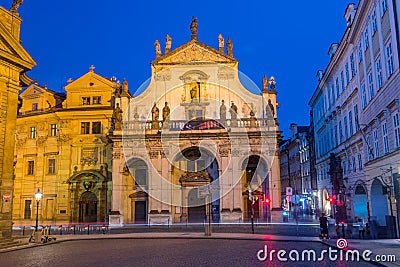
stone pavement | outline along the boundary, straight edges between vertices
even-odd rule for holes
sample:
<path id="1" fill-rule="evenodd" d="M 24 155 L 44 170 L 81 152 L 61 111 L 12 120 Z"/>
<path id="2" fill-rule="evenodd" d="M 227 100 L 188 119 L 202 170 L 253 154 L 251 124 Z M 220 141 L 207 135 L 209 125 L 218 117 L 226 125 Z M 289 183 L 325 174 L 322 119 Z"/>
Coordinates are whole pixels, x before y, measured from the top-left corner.
<path id="1" fill-rule="evenodd" d="M 322 240 L 318 237 L 284 236 L 261 234 L 233 233 L 212 233 L 212 236 L 205 236 L 205 234 L 200 232 L 183 232 L 165 233 L 155 232 L 153 233 L 134 233 L 112 234 L 71 235 L 56 235 L 56 240 L 44 244 L 28 243 L 28 236 L 17 238 L 18 245 L 6 248 L 0 248 L 0 253 L 5 252 L 23 249 L 26 249 L 37 246 L 49 245 L 61 242 L 80 240 L 113 239 L 214 239 L 247 240 L 259 240 L 309 242 L 320 242 L 332 247 L 337 248 L 337 239 Z M 371 250 L 373 254 L 369 257 L 373 259 L 375 255 L 396 255 L 396 263 L 379 262 L 381 263 L 374 262 L 375 265 L 379 266 L 400 267 L 400 239 L 370 240 L 348 239 L 348 249 L 356 249 L 360 251 L 360 256 L 363 250 Z"/>

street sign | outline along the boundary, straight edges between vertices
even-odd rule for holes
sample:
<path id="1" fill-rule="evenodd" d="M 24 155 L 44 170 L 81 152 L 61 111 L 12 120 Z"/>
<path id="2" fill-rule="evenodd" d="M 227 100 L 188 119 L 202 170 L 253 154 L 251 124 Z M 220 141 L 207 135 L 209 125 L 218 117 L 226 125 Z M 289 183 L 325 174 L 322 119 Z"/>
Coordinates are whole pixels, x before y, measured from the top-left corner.
<path id="1" fill-rule="evenodd" d="M 300 202 L 300 196 L 298 195 L 293 195 L 292 198 L 292 203 L 295 204 L 299 204 Z"/>
<path id="2" fill-rule="evenodd" d="M 288 196 L 292 196 L 292 191 L 293 193 L 292 187 L 286 187 L 286 195 Z"/>

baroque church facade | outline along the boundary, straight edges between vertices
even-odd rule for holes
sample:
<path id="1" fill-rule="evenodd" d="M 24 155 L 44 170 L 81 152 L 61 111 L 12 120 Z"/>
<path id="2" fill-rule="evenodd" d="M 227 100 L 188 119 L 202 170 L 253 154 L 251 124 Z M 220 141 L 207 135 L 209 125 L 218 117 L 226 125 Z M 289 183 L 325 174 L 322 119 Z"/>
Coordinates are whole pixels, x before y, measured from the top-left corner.
<path id="1" fill-rule="evenodd" d="M 105 78 L 94 72 L 94 67 L 75 81 L 69 80 L 64 93 L 55 92 L 34 82 L 20 94 L 21 104 L 17 121 L 15 159 L 15 180 L 13 218 L 15 224 L 31 224 L 35 217 L 34 192 L 39 188 L 44 193 L 39 210 L 40 223 L 55 224 L 108 222 L 112 225 L 125 225 L 133 223 L 165 224 L 187 222 L 202 222 L 207 218 L 215 222 L 242 222 L 252 217 L 261 220 L 279 220 L 281 207 L 278 146 L 280 132 L 278 128 L 276 91 L 274 78 L 268 79 L 264 76 L 262 89 L 248 88 L 255 85 L 242 77 L 238 69 L 238 61 L 233 57 L 232 41 L 219 36 L 219 48 L 215 49 L 199 41 L 197 37 L 197 20 L 193 19 L 191 27 L 192 37 L 190 41 L 175 49 L 171 49 L 172 38 L 167 35 L 164 54 L 161 50 L 160 42 L 155 42 L 156 58 L 151 64 L 152 76 L 146 88 L 140 88 L 134 97 L 129 91 L 127 80 L 120 83 L 114 78 Z"/>
<path id="2" fill-rule="evenodd" d="M 110 225 L 120 225 L 143 222 L 158 224 L 193 222 L 203 222 L 207 219 L 216 222 L 241 222 L 252 217 L 261 220 L 277 219 L 281 205 L 278 149 L 279 134 L 276 110 L 277 105 L 274 79 L 263 78 L 263 88 L 256 94 L 251 92 L 242 84 L 238 68 L 238 61 L 233 57 L 232 42 L 229 38 L 226 44 L 226 52 L 223 36 L 219 36 L 219 48 L 215 49 L 197 40 L 197 20 L 193 19 L 191 27 L 192 37 L 190 41 L 171 51 L 172 38 L 167 34 L 164 54 L 162 54 L 158 40 L 155 42 L 156 58 L 151 64 L 152 76 L 147 87 L 131 100 L 127 95 L 115 99 L 120 104 L 123 117 L 121 124 L 114 128 L 110 138 L 113 144 L 113 195 Z"/>

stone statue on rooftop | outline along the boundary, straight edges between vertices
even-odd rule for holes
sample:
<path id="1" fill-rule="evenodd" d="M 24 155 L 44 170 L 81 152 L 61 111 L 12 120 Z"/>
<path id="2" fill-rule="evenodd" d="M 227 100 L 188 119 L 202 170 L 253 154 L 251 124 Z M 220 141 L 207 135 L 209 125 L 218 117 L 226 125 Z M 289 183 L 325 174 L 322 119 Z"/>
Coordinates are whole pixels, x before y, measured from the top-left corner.
<path id="1" fill-rule="evenodd" d="M 197 40 L 198 38 L 198 22 L 197 17 L 196 19 L 193 15 L 192 20 L 190 27 L 191 33 L 192 33 L 191 36 L 192 39 Z"/>

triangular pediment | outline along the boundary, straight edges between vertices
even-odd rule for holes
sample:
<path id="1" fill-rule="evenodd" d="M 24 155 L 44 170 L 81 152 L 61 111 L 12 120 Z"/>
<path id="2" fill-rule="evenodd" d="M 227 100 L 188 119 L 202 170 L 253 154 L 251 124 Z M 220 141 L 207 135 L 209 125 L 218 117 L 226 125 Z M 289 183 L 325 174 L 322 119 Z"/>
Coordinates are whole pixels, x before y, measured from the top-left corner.
<path id="1" fill-rule="evenodd" d="M 15 65 L 20 67 L 25 70 L 29 70 L 33 68 L 37 64 L 33 59 L 28 53 L 22 46 L 19 40 L 16 40 L 12 34 L 5 28 L 5 26 L 0 23 L 0 57 L 4 58 L 8 61 Z"/>
<path id="2" fill-rule="evenodd" d="M 104 88 L 114 88 L 115 85 L 112 81 L 97 74 L 93 71 L 90 71 L 85 74 L 78 78 L 78 79 L 71 82 L 67 85 L 65 86 L 65 90 L 68 91 L 75 90 L 73 89 L 81 90 L 84 88 L 90 90 L 104 90 Z"/>
<path id="3" fill-rule="evenodd" d="M 192 62 L 213 62 L 222 64 L 237 63 L 236 59 L 225 54 L 203 43 L 196 40 L 191 40 L 191 41 L 179 47 L 167 54 L 153 61 L 152 64 L 153 66 L 162 65 L 175 65 L 187 63 Z"/>
<path id="4" fill-rule="evenodd" d="M 39 97 L 41 95 L 47 92 L 46 91 L 44 88 L 43 88 L 35 84 L 32 84 L 24 90 L 20 95 L 20 96 L 22 99 L 27 98 Z"/>

